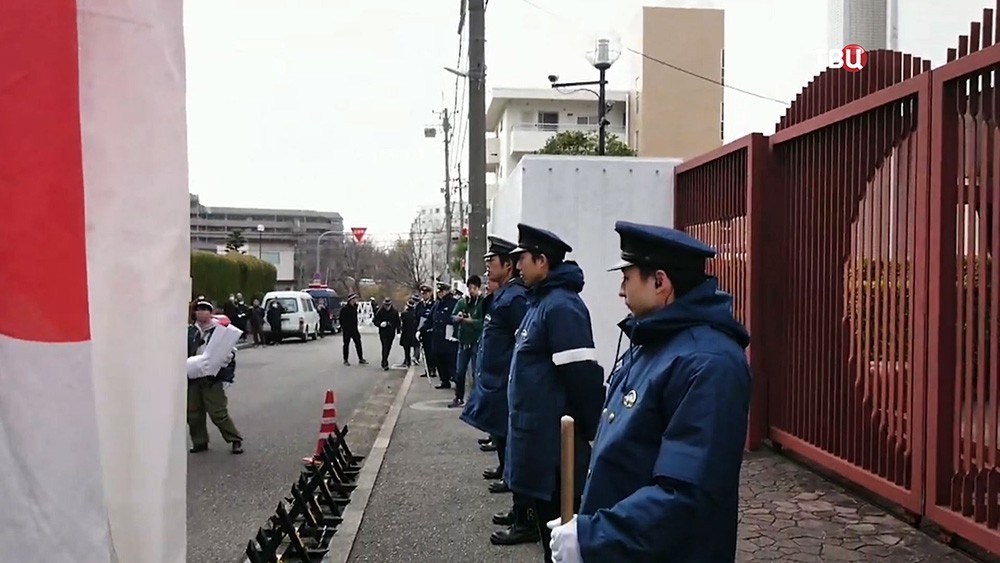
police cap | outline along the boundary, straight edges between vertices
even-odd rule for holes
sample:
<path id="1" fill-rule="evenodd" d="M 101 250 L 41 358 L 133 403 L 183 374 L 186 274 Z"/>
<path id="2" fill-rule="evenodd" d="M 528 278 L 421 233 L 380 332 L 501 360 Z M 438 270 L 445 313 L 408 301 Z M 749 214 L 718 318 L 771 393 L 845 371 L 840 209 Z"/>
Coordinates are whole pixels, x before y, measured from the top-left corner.
<path id="1" fill-rule="evenodd" d="M 499 237 L 490 235 L 492 236 L 488 236 L 489 248 L 488 252 L 483 257 L 484 259 L 488 259 L 494 256 L 503 256 L 510 255 L 518 245 Z"/>
<path id="2" fill-rule="evenodd" d="M 214 312 L 214 307 L 211 302 L 205 301 L 198 301 L 195 305 L 194 310 L 197 311 L 201 310 L 205 311 Z"/>
<path id="3" fill-rule="evenodd" d="M 715 257 L 715 250 L 682 231 L 654 225 L 641 224 L 618 220 L 614 226 L 620 237 L 621 261 L 608 270 L 611 271 L 619 270 L 632 266 L 654 267 L 668 272 L 680 270 L 704 272 L 706 260 Z"/>
<path id="4" fill-rule="evenodd" d="M 561 261 L 567 253 L 572 251 L 572 247 L 555 234 L 547 230 L 520 223 L 517 225 L 519 233 L 518 245 L 510 254 L 516 254 L 527 252 L 542 253 L 557 261 Z"/>
<path id="5" fill-rule="evenodd" d="M 443 282 L 439 282 L 436 284 L 438 291 L 445 290 L 449 290 L 451 289 L 451 285 L 449 283 Z"/>

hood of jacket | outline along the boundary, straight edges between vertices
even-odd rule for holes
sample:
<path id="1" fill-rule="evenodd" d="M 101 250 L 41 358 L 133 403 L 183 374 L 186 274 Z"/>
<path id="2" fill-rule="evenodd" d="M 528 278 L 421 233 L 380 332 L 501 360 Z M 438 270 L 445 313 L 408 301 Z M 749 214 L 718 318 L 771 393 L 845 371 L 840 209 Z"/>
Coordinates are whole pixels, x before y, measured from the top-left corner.
<path id="1" fill-rule="evenodd" d="M 581 292 L 584 286 L 584 274 L 582 270 L 575 261 L 564 261 L 550 271 L 548 276 L 537 285 L 529 290 L 530 294 L 535 298 L 539 298 L 543 295 L 557 289 L 565 289 L 577 294 Z"/>
<path id="2" fill-rule="evenodd" d="M 618 324 L 634 345 L 640 345 L 668 340 L 681 331 L 697 326 L 708 326 L 721 332 L 745 349 L 750 343 L 749 333 L 732 315 L 732 296 L 719 290 L 717 280 L 710 278 L 667 307 L 641 318 L 630 316 Z"/>

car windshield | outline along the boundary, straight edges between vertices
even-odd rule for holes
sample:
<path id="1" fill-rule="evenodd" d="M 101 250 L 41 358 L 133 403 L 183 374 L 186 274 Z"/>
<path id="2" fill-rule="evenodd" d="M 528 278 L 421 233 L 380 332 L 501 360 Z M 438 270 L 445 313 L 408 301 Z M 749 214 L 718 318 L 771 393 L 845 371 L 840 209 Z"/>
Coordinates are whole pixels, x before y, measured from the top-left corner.
<path id="1" fill-rule="evenodd" d="M 286 297 L 282 298 L 276 298 L 269 299 L 265 306 L 266 308 L 270 306 L 272 302 L 276 300 L 279 304 L 280 303 L 286 313 L 294 313 L 298 312 L 298 300 L 294 298 L 290 297 Z"/>

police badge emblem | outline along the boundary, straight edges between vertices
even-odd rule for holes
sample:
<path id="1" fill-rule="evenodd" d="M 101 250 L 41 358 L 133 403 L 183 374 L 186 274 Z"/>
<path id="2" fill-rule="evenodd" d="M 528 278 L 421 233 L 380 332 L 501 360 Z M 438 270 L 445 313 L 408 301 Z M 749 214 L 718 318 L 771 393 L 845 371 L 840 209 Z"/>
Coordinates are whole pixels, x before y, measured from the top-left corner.
<path id="1" fill-rule="evenodd" d="M 635 404 L 637 400 L 637 394 L 635 390 L 631 390 L 625 395 L 623 399 L 623 403 L 626 408 L 632 408 Z"/>

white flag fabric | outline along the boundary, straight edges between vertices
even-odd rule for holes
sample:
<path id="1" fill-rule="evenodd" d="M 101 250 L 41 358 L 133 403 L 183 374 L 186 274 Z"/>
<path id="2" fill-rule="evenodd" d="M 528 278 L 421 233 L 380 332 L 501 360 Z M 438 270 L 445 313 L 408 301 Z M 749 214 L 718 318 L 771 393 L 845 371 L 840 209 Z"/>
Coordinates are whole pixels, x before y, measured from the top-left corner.
<path id="1" fill-rule="evenodd" d="M 184 61 L 181 0 L 1 0 L 0 5 L 0 241 L 0 505 L 0 560 L 27 563 L 180 563 L 186 560 L 185 330 L 189 281 L 189 204 L 187 183 Z"/>

